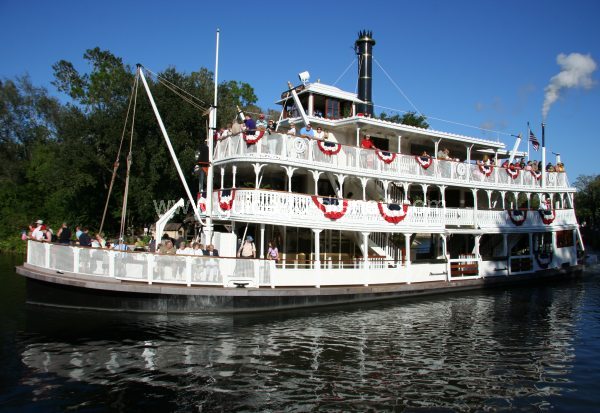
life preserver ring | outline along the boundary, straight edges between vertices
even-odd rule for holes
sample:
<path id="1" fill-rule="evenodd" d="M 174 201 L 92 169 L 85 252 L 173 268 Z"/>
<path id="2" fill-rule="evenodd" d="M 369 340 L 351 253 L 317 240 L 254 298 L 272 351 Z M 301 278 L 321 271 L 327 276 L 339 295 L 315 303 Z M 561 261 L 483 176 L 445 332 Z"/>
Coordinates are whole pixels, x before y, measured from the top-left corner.
<path id="1" fill-rule="evenodd" d="M 456 172 L 458 176 L 462 176 L 461 177 L 466 175 L 466 165 L 463 163 L 457 163 L 456 168 Z"/>
<path id="2" fill-rule="evenodd" d="M 303 154 L 307 149 L 307 143 L 305 139 L 300 137 L 298 137 L 294 139 L 293 145 L 294 149 L 297 154 Z"/>

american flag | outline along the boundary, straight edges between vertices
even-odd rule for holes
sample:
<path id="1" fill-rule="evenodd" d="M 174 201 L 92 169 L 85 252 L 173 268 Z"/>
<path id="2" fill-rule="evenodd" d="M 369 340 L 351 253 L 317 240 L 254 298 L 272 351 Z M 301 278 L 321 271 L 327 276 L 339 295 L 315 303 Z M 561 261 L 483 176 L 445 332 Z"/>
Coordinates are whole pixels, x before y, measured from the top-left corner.
<path id="1" fill-rule="evenodd" d="M 539 150 L 539 146 L 540 146 L 539 142 L 532 131 L 530 129 L 529 136 L 529 141 L 530 141 L 532 145 L 534 150 Z"/>

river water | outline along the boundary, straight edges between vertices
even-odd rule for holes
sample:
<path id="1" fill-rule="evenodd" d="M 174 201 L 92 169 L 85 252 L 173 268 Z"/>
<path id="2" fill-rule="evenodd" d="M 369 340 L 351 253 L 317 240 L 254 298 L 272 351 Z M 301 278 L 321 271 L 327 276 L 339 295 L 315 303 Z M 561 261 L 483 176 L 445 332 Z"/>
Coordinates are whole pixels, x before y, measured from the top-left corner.
<path id="1" fill-rule="evenodd" d="M 0 411 L 69 411 L 88 412 L 119 411 L 234 412 L 380 411 L 435 412 L 470 411 L 522 411 L 591 412 L 600 410 L 600 395 L 597 390 L 600 377 L 600 274 L 589 272 L 581 279 L 539 286 L 466 293 L 384 303 L 258 315 L 148 315 L 66 310 L 26 305 L 25 280 L 13 272 L 20 258 L 0 255 Z"/>

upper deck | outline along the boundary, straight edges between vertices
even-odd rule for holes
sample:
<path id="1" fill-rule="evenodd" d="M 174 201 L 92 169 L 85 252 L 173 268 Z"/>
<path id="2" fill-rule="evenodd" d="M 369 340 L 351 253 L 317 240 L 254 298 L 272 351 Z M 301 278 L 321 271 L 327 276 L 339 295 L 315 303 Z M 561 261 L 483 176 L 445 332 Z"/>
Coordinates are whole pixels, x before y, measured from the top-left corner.
<path id="1" fill-rule="evenodd" d="M 429 158 L 395 152 L 360 148 L 359 146 L 337 143 L 330 143 L 331 147 L 326 147 L 324 141 L 293 136 L 282 133 L 265 134 L 254 144 L 248 144 L 242 135 L 228 137 L 217 142 L 215 147 L 214 160 L 215 165 L 222 165 L 229 162 L 255 162 L 277 164 L 282 166 L 301 167 L 326 172 L 398 182 L 405 182 L 476 188 L 503 191 L 539 192 L 559 190 L 572 193 L 576 190 L 570 186 L 565 172 L 547 172 L 546 188 L 542 188 L 540 176 L 526 170 L 513 170 L 498 166 L 486 166 L 475 160 L 458 161 Z"/>

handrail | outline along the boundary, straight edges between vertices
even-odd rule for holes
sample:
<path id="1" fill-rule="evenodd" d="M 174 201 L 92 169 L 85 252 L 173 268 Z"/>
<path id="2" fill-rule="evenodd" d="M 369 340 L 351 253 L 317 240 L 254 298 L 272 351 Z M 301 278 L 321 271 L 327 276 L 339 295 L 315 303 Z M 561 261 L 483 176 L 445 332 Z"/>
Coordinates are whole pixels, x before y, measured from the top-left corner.
<path id="1" fill-rule="evenodd" d="M 273 155 L 296 161 L 303 160 L 325 165 L 334 165 L 344 168 L 349 168 L 370 171 L 381 171 L 409 176 L 432 178 L 454 181 L 461 183 L 467 182 L 495 184 L 511 187 L 535 188 L 542 190 L 541 181 L 536 179 L 530 170 L 500 165 L 493 165 L 493 172 L 489 176 L 482 174 L 479 168 L 482 163 L 478 159 L 470 162 L 436 158 L 429 155 L 433 166 L 427 170 L 421 169 L 415 159 L 419 154 L 411 155 L 378 149 L 362 148 L 358 146 L 305 136 L 291 135 L 280 132 L 272 132 L 265 139 L 283 138 L 284 147 L 271 154 L 269 144 L 258 142 L 252 145 L 256 145 L 256 149 L 250 150 L 251 146 L 246 146 L 248 151 Z M 234 155 L 244 155 L 247 151 L 241 144 L 241 137 L 239 143 L 232 140 L 237 134 L 228 136 L 219 140 L 219 146 L 215 147 L 215 159 L 220 159 L 218 155 L 222 145 L 230 145 L 228 150 L 221 156 L 226 157 Z M 329 142 L 340 146 L 341 150 L 346 156 L 341 160 L 336 156 L 321 155 L 318 151 L 313 153 L 317 142 Z M 569 188 L 565 172 L 548 172 L 556 177 L 548 180 L 546 190 L 561 188 Z M 308 156 L 293 156 L 288 153 L 291 147 L 291 141 L 300 139 L 308 143 Z M 383 164 L 375 160 L 375 151 L 386 152 L 394 155 L 394 159 Z M 519 172 L 517 176 L 509 175 L 508 170 Z M 465 165 L 466 170 L 460 170 L 460 164 Z M 235 145 L 234 149 L 232 154 L 231 145 Z M 504 174 L 498 172 L 505 170 Z M 448 169 L 445 165 L 452 166 Z"/>

